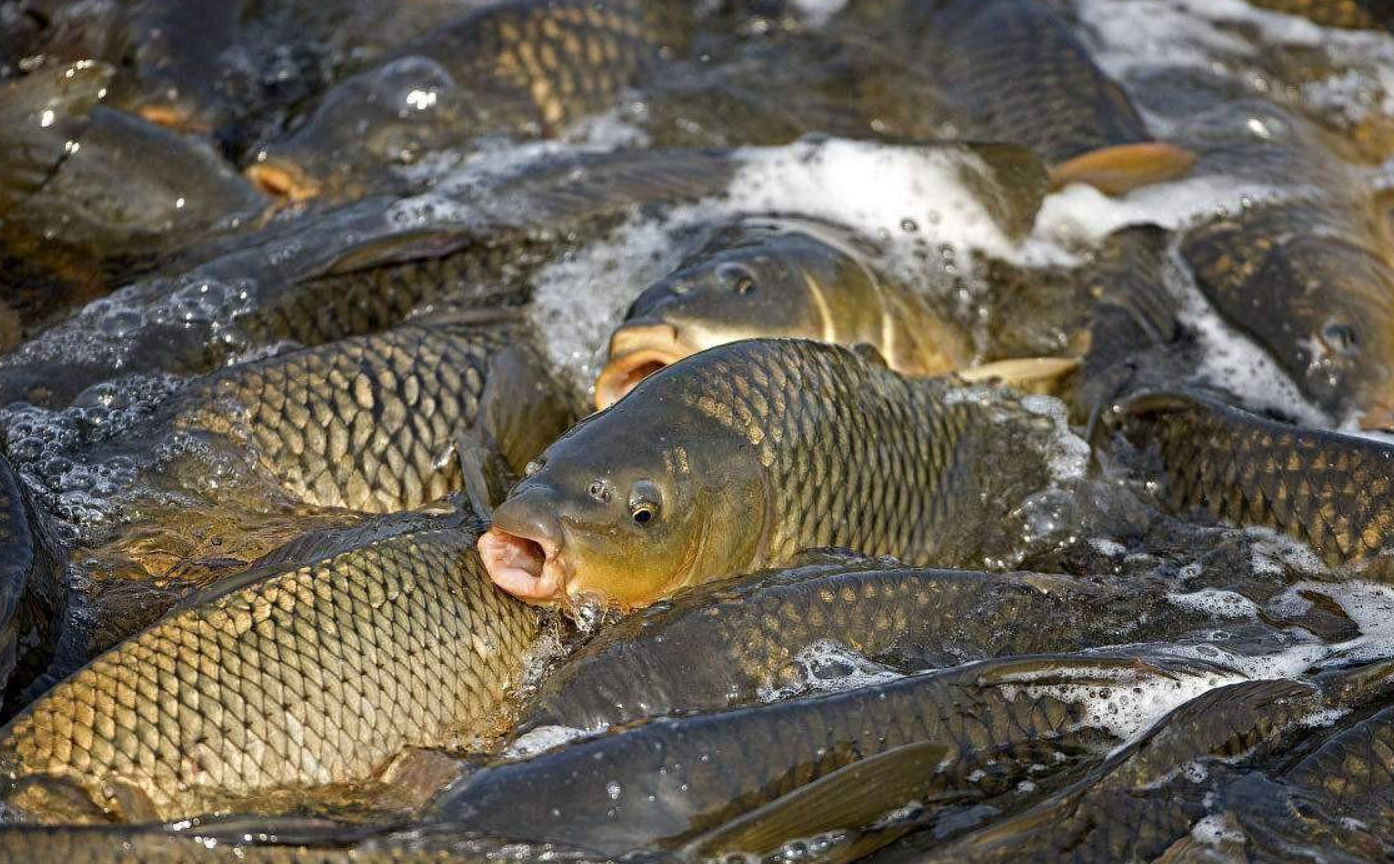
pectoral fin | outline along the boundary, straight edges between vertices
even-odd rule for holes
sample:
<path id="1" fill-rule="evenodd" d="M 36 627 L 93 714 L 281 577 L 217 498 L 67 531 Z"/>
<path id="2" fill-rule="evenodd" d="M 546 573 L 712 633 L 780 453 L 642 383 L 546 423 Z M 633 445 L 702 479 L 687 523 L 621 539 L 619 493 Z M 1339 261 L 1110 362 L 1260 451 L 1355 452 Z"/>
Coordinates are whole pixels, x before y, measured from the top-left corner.
<path id="1" fill-rule="evenodd" d="M 1196 154 L 1186 149 L 1161 142 L 1146 142 L 1107 147 L 1085 153 L 1053 167 L 1050 171 L 1050 188 L 1056 190 L 1073 183 L 1081 183 L 1092 186 L 1107 195 L 1120 195 L 1137 188 L 1174 179 L 1189 171 L 1196 161 Z"/>
<path id="2" fill-rule="evenodd" d="M 904 746 L 854 762 L 692 840 L 682 851 L 689 860 L 705 859 L 739 851 L 756 855 L 767 854 L 789 839 L 811 837 L 831 831 L 862 827 L 924 795 L 950 750 L 943 744 L 917 743 Z"/>

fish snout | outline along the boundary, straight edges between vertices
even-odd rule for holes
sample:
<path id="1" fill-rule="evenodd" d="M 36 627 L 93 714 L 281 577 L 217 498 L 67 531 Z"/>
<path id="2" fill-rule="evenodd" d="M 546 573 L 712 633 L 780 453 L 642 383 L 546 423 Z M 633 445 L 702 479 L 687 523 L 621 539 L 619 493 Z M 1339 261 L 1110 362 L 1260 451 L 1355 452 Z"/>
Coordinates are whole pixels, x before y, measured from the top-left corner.
<path id="1" fill-rule="evenodd" d="M 645 378 L 692 353 L 679 339 L 677 330 L 672 324 L 646 321 L 634 321 L 622 325 L 611 337 L 608 362 L 597 379 L 595 387 L 595 402 L 598 409 L 605 409 L 619 400 Z"/>
<path id="2" fill-rule="evenodd" d="M 552 604 L 564 600 L 567 576 L 562 558 L 562 531 L 555 513 L 555 503 L 545 489 L 535 488 L 510 497 L 494 511 L 491 528 L 478 539 L 477 548 L 486 571 L 499 588 L 529 603 Z"/>

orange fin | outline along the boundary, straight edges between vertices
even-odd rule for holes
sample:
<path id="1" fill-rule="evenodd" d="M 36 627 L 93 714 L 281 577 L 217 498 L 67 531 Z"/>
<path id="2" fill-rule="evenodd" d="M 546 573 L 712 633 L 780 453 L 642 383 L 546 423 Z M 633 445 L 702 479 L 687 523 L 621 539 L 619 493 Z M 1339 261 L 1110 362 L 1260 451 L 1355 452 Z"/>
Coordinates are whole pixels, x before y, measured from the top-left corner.
<path id="1" fill-rule="evenodd" d="M 1146 142 L 1106 147 L 1088 152 L 1053 167 L 1050 172 L 1051 189 L 1055 190 L 1073 183 L 1082 183 L 1093 186 L 1106 195 L 1119 195 L 1136 188 L 1173 179 L 1185 173 L 1195 164 L 1197 157 L 1192 151 L 1173 145 L 1160 142 Z"/>

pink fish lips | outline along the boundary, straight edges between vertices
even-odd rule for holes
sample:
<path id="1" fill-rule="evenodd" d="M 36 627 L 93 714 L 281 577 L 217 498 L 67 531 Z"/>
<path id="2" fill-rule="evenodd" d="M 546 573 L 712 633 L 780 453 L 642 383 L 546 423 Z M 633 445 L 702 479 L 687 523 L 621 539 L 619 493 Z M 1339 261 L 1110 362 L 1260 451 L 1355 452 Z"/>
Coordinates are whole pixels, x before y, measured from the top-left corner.
<path id="1" fill-rule="evenodd" d="M 554 604 L 564 599 L 566 582 L 564 568 L 560 558 L 560 547 L 552 541 L 531 539 L 494 527 L 482 535 L 477 542 L 477 548 L 485 568 L 491 579 L 499 588 L 529 603 Z"/>

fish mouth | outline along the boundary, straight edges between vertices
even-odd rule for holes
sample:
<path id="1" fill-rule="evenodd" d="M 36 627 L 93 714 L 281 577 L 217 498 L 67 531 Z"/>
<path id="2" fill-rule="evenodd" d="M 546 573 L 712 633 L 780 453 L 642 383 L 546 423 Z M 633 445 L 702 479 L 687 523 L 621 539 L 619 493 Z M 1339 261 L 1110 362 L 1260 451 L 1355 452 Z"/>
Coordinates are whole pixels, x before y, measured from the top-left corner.
<path id="1" fill-rule="evenodd" d="M 612 336 L 610 346 L 610 359 L 598 377 L 595 386 L 595 405 L 602 410 L 617 402 L 645 378 L 693 353 L 680 341 L 676 328 L 669 324 L 646 324 L 623 324 Z"/>
<path id="2" fill-rule="evenodd" d="M 478 538 L 477 548 L 486 571 L 495 585 L 506 592 L 526 602 L 538 604 L 552 604 L 561 600 L 565 595 L 566 570 L 560 556 L 561 546 L 546 538 L 533 538 L 509 532 L 497 527 L 493 527 Z"/>
<path id="3" fill-rule="evenodd" d="M 248 166 L 244 172 L 249 181 L 262 191 L 273 196 L 287 199 L 292 202 L 305 201 L 318 195 L 320 191 L 319 184 L 307 175 L 301 167 L 288 161 L 277 159 L 267 159 Z"/>

